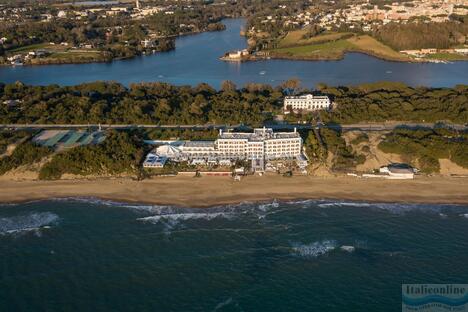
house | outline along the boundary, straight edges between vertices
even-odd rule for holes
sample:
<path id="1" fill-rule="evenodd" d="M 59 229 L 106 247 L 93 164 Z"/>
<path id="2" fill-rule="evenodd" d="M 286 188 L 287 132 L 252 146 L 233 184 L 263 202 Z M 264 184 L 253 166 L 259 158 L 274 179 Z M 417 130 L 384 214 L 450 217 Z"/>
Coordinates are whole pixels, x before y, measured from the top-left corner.
<path id="1" fill-rule="evenodd" d="M 62 10 L 61 10 L 57 13 L 57 17 L 60 18 L 66 18 L 67 14 L 66 11 Z"/>
<path id="2" fill-rule="evenodd" d="M 21 101 L 19 100 L 10 100 L 12 99 L 3 101 L 3 104 L 9 109 L 15 108 L 20 102 L 21 104 Z"/>
<path id="3" fill-rule="evenodd" d="M 157 44 L 156 40 L 152 39 L 146 39 L 141 41 L 141 45 L 145 48 L 153 48 L 157 46 Z"/>
<path id="4" fill-rule="evenodd" d="M 230 52 L 227 55 L 228 58 L 233 59 L 241 59 L 241 58 L 249 55 L 249 53 L 247 49 L 243 49 L 245 50 L 241 50 Z"/>

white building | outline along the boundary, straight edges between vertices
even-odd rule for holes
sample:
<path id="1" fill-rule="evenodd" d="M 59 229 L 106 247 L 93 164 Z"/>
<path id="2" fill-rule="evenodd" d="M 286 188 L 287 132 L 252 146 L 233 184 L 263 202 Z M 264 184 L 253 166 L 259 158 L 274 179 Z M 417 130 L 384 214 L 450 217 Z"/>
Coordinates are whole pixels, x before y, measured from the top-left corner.
<path id="1" fill-rule="evenodd" d="M 218 138 L 214 141 L 192 141 L 178 142 L 174 145 L 169 144 L 165 144 L 159 147 L 150 154 L 170 159 L 176 161 L 191 161 L 191 163 L 201 161 L 210 163 L 217 162 L 218 164 L 231 163 L 232 160 L 259 160 L 263 160 L 286 159 L 299 159 L 303 155 L 302 150 L 302 139 L 298 132 L 274 132 L 269 128 L 256 128 L 252 133 L 240 132 L 223 132 L 221 129 Z"/>
<path id="2" fill-rule="evenodd" d="M 249 53 L 247 49 L 243 49 L 245 50 L 239 50 L 231 52 L 230 51 L 227 55 L 228 58 L 235 59 L 241 59 L 241 58 L 249 55 Z"/>
<path id="3" fill-rule="evenodd" d="M 389 164 L 388 166 L 384 166 L 379 169 L 379 172 L 388 175 L 390 179 L 414 179 L 414 174 L 417 170 L 406 164 L 401 164 L 395 163 L 393 164 Z"/>
<path id="4" fill-rule="evenodd" d="M 221 132 L 215 143 L 219 156 L 226 158 L 239 159 L 237 158 L 254 159 L 269 159 L 292 158 L 302 154 L 302 139 L 297 131 L 291 132 L 274 132 L 269 128 L 258 128 L 252 133 L 245 133 Z"/>
<path id="5" fill-rule="evenodd" d="M 143 163 L 143 167 L 146 168 L 163 168 L 168 159 L 167 157 L 158 155 L 152 152 L 150 152 L 146 157 L 144 162 Z"/>
<path id="6" fill-rule="evenodd" d="M 315 96 L 311 94 L 299 96 L 289 96 L 285 97 L 284 102 L 284 108 L 283 106 L 284 111 L 289 111 L 290 109 L 295 110 L 302 110 L 311 111 L 323 109 L 328 109 L 331 107 L 331 103 L 330 99 L 326 96 Z"/>

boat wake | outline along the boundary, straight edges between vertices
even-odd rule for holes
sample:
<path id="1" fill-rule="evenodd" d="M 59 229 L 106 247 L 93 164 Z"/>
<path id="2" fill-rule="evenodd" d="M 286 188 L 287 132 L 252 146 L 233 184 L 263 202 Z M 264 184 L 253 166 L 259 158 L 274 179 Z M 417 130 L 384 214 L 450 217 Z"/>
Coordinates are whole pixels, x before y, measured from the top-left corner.
<path id="1" fill-rule="evenodd" d="M 59 219 L 58 215 L 50 212 L 44 212 L 40 213 L 30 213 L 30 214 L 11 217 L 4 218 L 0 218 L 0 235 L 18 235 L 28 233 L 33 233 L 37 235 L 37 236 L 41 236 L 41 231 L 44 229 L 49 229 L 52 225 L 56 225 L 58 223 Z"/>

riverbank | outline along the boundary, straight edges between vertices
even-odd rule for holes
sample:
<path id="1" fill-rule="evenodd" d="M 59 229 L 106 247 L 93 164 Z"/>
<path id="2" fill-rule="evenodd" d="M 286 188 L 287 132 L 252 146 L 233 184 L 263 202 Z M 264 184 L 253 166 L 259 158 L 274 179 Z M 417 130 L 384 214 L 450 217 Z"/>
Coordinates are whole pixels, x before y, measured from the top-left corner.
<path id="1" fill-rule="evenodd" d="M 381 202 L 442 203 L 468 204 L 468 179 L 464 178 L 436 177 L 419 177 L 415 180 L 401 181 L 359 179 L 350 177 L 322 177 L 298 176 L 290 178 L 282 177 L 247 177 L 238 182 L 226 177 L 206 177 L 198 178 L 177 176 L 158 178 L 141 181 L 135 181 L 128 178 L 80 180 L 38 181 L 22 181 L 0 180 L 0 202 L 7 203 L 56 198 L 79 197 L 92 197 L 114 201 L 135 202 L 164 205 L 171 205 L 195 207 L 206 207 L 250 201 L 266 201 L 274 199 L 282 200 L 305 199 L 334 199 Z"/>
<path id="2" fill-rule="evenodd" d="M 203 82 L 208 83 L 215 88 L 220 88 L 222 81 L 229 80 L 240 86 L 250 83 L 262 83 L 277 86 L 286 80 L 295 77 L 301 80 L 303 86 L 311 88 L 320 82 L 331 86 L 367 83 L 378 81 L 394 81 L 403 82 L 411 86 L 449 87 L 466 82 L 466 73 L 468 69 L 468 61 L 449 64 L 386 62 L 360 53 L 348 53 L 342 61 L 320 62 L 311 62 L 280 60 L 263 60 L 239 64 L 220 61 L 219 58 L 228 51 L 245 49 L 248 45 L 245 38 L 238 35 L 244 23 L 244 19 L 223 20 L 227 27 L 225 31 L 207 32 L 190 36 L 179 36 L 176 41 L 176 50 L 166 53 L 158 53 L 143 57 L 137 57 L 127 60 L 108 63 L 73 64 L 56 66 L 0 66 L 0 82 L 7 83 L 21 81 L 26 84 L 41 85 L 55 84 L 66 86 L 99 80 L 108 80 L 117 81 L 127 86 L 134 83 L 159 81 L 177 85 L 190 85 L 195 86 Z"/>
<path id="3" fill-rule="evenodd" d="M 282 54 L 272 53 L 267 56 L 262 57 L 254 56 L 241 60 L 244 61 L 255 61 L 267 59 L 287 60 L 294 61 L 339 61 L 343 60 L 348 53 L 359 53 L 385 61 L 391 62 L 408 63 L 413 63 L 417 64 L 424 63 L 449 64 L 456 62 L 463 62 L 468 61 L 468 58 L 463 56 L 457 57 L 451 58 L 453 59 L 445 58 L 446 59 L 440 58 L 395 58 L 377 54 L 372 51 L 361 50 L 357 49 L 348 49 L 335 54 L 333 53 L 326 55 L 304 55 Z"/>
<path id="4" fill-rule="evenodd" d="M 160 38 L 159 39 L 173 40 L 174 42 L 172 46 L 165 49 L 159 47 L 142 49 L 144 50 L 131 55 L 123 56 L 113 56 L 109 51 L 101 50 L 79 49 L 75 50 L 72 48 L 65 47 L 58 45 L 51 45 L 46 43 L 36 44 L 16 49 L 18 53 L 23 52 L 23 57 L 22 61 L 15 63 L 7 61 L 0 62 L 0 66 L 8 67 L 23 66 L 48 65 L 74 65 L 98 63 L 111 63 L 115 61 L 126 60 L 130 60 L 138 57 L 147 56 L 154 54 L 173 51 L 176 49 L 175 40 L 182 37 L 192 36 L 208 32 L 224 31 L 225 29 L 210 30 L 206 29 L 181 33 Z M 28 55 L 24 52 L 33 52 L 39 48 L 49 52 L 50 55 L 40 58 L 32 58 L 24 59 Z M 14 56 L 11 53 L 16 51 L 14 50 L 6 52 L 10 52 L 9 56 Z"/>
<path id="5" fill-rule="evenodd" d="M 397 51 L 386 45 L 369 35 L 359 35 L 351 33 L 338 33 L 332 32 L 306 39 L 303 38 L 305 32 L 302 30 L 290 32 L 279 42 L 277 48 L 261 51 L 261 57 L 276 59 L 292 60 L 301 61 L 339 61 L 343 59 L 347 53 L 360 53 L 386 61 L 412 63 L 446 63 L 452 61 L 467 61 L 466 56 L 459 54 L 438 54 L 431 57 L 413 57 L 407 54 Z"/>

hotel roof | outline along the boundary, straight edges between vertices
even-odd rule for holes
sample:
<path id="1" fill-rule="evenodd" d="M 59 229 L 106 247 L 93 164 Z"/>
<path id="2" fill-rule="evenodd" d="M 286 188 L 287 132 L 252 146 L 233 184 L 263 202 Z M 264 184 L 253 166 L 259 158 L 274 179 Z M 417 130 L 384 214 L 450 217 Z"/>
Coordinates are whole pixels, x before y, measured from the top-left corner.
<path id="1" fill-rule="evenodd" d="M 299 133 L 295 132 L 275 132 L 270 128 L 256 128 L 253 133 L 237 132 L 221 132 L 217 139 L 235 139 L 253 141 L 262 141 L 270 139 L 296 138 L 300 137 Z"/>
<path id="2" fill-rule="evenodd" d="M 311 94 L 305 94 L 307 95 L 295 96 L 286 96 L 285 99 L 327 99 L 328 101 L 329 97 L 327 96 L 315 96 Z"/>
<path id="3" fill-rule="evenodd" d="M 213 147 L 214 145 L 214 141 L 186 141 L 184 145 L 184 147 Z"/>

